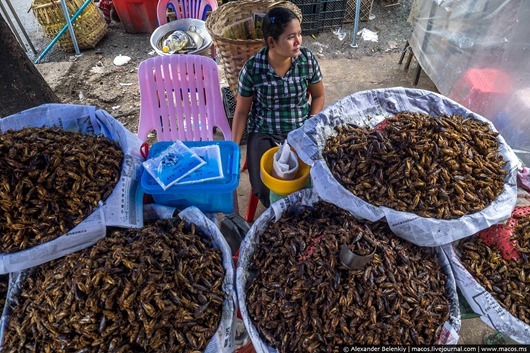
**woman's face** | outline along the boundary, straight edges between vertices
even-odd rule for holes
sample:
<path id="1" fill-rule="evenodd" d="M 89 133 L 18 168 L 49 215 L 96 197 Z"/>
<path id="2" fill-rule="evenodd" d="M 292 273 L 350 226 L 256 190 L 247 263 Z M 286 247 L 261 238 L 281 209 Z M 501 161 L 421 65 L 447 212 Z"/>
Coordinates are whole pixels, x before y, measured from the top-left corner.
<path id="1" fill-rule="evenodd" d="M 280 36 L 277 41 L 273 39 L 273 49 L 277 51 L 280 55 L 293 58 L 297 57 L 300 53 L 300 48 L 302 43 L 301 26 L 299 21 L 295 19 L 292 19 L 285 28 L 284 32 Z"/>

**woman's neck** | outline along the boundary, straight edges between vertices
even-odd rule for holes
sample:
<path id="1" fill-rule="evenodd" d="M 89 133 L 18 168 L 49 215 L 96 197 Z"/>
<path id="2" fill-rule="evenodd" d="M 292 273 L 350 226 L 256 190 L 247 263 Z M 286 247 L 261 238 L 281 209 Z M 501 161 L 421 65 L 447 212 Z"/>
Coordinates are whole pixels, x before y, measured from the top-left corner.
<path id="1" fill-rule="evenodd" d="M 272 51 L 269 47 L 268 56 L 267 54 L 268 62 L 269 64 L 272 68 L 280 77 L 284 77 L 291 65 L 292 59 L 293 58 L 280 55 L 276 52 L 273 49 Z"/>

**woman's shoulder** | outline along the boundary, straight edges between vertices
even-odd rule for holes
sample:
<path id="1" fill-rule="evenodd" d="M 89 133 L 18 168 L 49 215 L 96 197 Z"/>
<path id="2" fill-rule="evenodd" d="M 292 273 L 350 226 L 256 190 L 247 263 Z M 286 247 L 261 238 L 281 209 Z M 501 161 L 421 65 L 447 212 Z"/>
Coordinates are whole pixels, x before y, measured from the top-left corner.
<path id="1" fill-rule="evenodd" d="M 246 61 L 245 66 L 248 70 L 256 71 L 257 70 L 265 69 L 268 67 L 267 54 L 266 49 L 268 48 L 263 48 L 253 55 Z"/>
<path id="2" fill-rule="evenodd" d="M 305 47 L 300 47 L 300 52 L 301 62 L 305 64 L 306 65 L 314 66 L 318 66 L 318 61 L 316 57 L 309 49 Z"/>
<path id="3" fill-rule="evenodd" d="M 261 48 L 258 52 L 250 57 L 245 63 L 245 65 L 249 67 L 253 67 L 257 65 L 263 65 L 263 63 L 267 63 L 267 54 L 266 49 L 268 48 Z"/>
<path id="4" fill-rule="evenodd" d="M 300 51 L 305 55 L 313 55 L 312 53 L 307 47 L 303 46 L 301 48 L 300 46 Z"/>
<path id="5" fill-rule="evenodd" d="M 315 55 L 306 47 L 301 47 L 300 50 L 301 54 L 305 56 L 307 59 L 311 59 L 315 58 Z"/>
<path id="6" fill-rule="evenodd" d="M 265 61 L 266 63 L 267 59 L 267 49 L 268 48 L 264 47 L 250 57 L 247 61 L 247 63 L 251 62 L 252 63 L 260 63 Z"/>

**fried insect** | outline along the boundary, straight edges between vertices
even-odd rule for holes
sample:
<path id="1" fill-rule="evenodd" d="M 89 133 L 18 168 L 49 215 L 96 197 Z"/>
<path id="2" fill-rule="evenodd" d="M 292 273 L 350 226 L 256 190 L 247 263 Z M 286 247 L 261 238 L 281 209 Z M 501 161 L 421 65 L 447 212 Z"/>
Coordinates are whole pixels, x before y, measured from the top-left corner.
<path id="1" fill-rule="evenodd" d="M 461 253 L 461 262 L 479 283 L 510 313 L 527 324 L 530 324 L 530 216 L 516 216 L 517 224 L 510 240 L 520 256 L 516 259 L 505 260 L 495 245 L 488 245 L 478 236 L 474 236 L 461 241 L 458 247 Z"/>
<path id="2" fill-rule="evenodd" d="M 251 319 L 265 341 L 281 352 L 332 352 L 337 345 L 398 344 L 433 344 L 439 337 L 442 326 L 449 317 L 449 303 L 445 295 L 446 277 L 431 254 L 425 253 L 418 247 L 395 236 L 384 223 L 362 223 L 346 212 L 326 202 L 320 202 L 310 207 L 284 214 L 281 219 L 269 225 L 261 236 L 251 260 L 249 270 L 252 274 L 247 287 L 247 308 Z M 351 252 L 368 255 L 375 249 L 372 260 L 364 269 L 352 270 L 342 265 L 339 254 L 342 244 L 346 244 Z"/>
<path id="3" fill-rule="evenodd" d="M 91 247 L 39 267 L 21 283 L 21 293 L 12 309 L 5 335 L 3 352 L 33 351 L 30 347 L 42 347 L 36 351 L 65 352 L 190 352 L 203 351 L 218 328 L 221 317 L 224 294 L 222 287 L 224 272 L 220 250 L 215 248 L 192 227 L 187 227 L 181 220 L 162 220 L 138 230 L 117 230 Z"/>
<path id="4" fill-rule="evenodd" d="M 9 276 L 8 274 L 4 275 L 0 275 L 0 307 L 3 308 L 4 306 L 8 290 L 8 286 Z"/>
<path id="5" fill-rule="evenodd" d="M 507 172 L 504 168 L 506 163 L 499 153 L 498 133 L 492 132 L 488 125 L 477 120 L 455 115 L 451 116 L 433 117 L 416 113 L 408 113 L 402 112 L 385 120 L 381 126 L 375 129 L 346 125 L 336 126 L 337 134 L 327 139 L 323 152 L 323 156 L 335 179 L 352 193 L 366 201 L 378 206 L 385 206 L 401 211 L 411 212 L 421 216 L 442 219 L 453 219 L 482 210 L 501 194 Z"/>
<path id="6" fill-rule="evenodd" d="M 11 130 L 0 134 L 0 219 L 0 253 L 10 253 L 26 249 L 52 240 L 68 232 L 80 223 L 98 207 L 99 201 L 103 201 L 110 195 L 118 181 L 120 176 L 123 153 L 117 144 L 106 137 L 88 134 L 84 135 L 56 128 L 27 128 L 15 131 Z"/>

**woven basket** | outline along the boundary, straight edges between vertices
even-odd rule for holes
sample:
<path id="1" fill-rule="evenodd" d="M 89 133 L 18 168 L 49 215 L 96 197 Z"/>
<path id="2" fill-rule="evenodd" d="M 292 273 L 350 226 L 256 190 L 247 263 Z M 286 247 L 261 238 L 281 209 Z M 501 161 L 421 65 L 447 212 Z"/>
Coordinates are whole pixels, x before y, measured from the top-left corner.
<path id="1" fill-rule="evenodd" d="M 361 0 L 359 17 L 360 21 L 368 21 L 371 11 L 374 0 Z M 348 0 L 347 5 L 346 12 L 344 18 L 344 23 L 350 23 L 354 22 L 355 18 L 356 8 L 356 0 Z"/>
<path id="2" fill-rule="evenodd" d="M 91 1 L 72 24 L 78 45 L 80 49 L 85 49 L 94 48 L 99 41 L 106 35 L 108 28 L 104 19 L 98 8 Z M 31 8 L 35 17 L 43 29 L 46 36 L 52 39 L 62 30 L 66 23 L 60 0 L 33 0 Z M 58 41 L 60 49 L 67 52 L 74 52 L 74 46 L 68 29 Z M 85 0 L 66 0 L 67 8 L 71 18 L 83 4 Z"/>
<path id="3" fill-rule="evenodd" d="M 285 7 L 290 9 L 302 20 L 302 14 L 299 8 L 289 1 L 247 0 L 240 0 L 226 3 L 210 14 L 206 21 L 206 27 L 211 36 L 217 51 L 217 54 L 221 59 L 222 64 L 228 84 L 235 97 L 237 94 L 238 78 L 240 71 L 247 60 L 264 46 L 263 38 L 245 40 L 239 39 L 230 39 L 223 36 L 225 29 L 230 25 L 246 19 L 256 13 L 266 13 L 270 8 L 277 7 Z"/>

